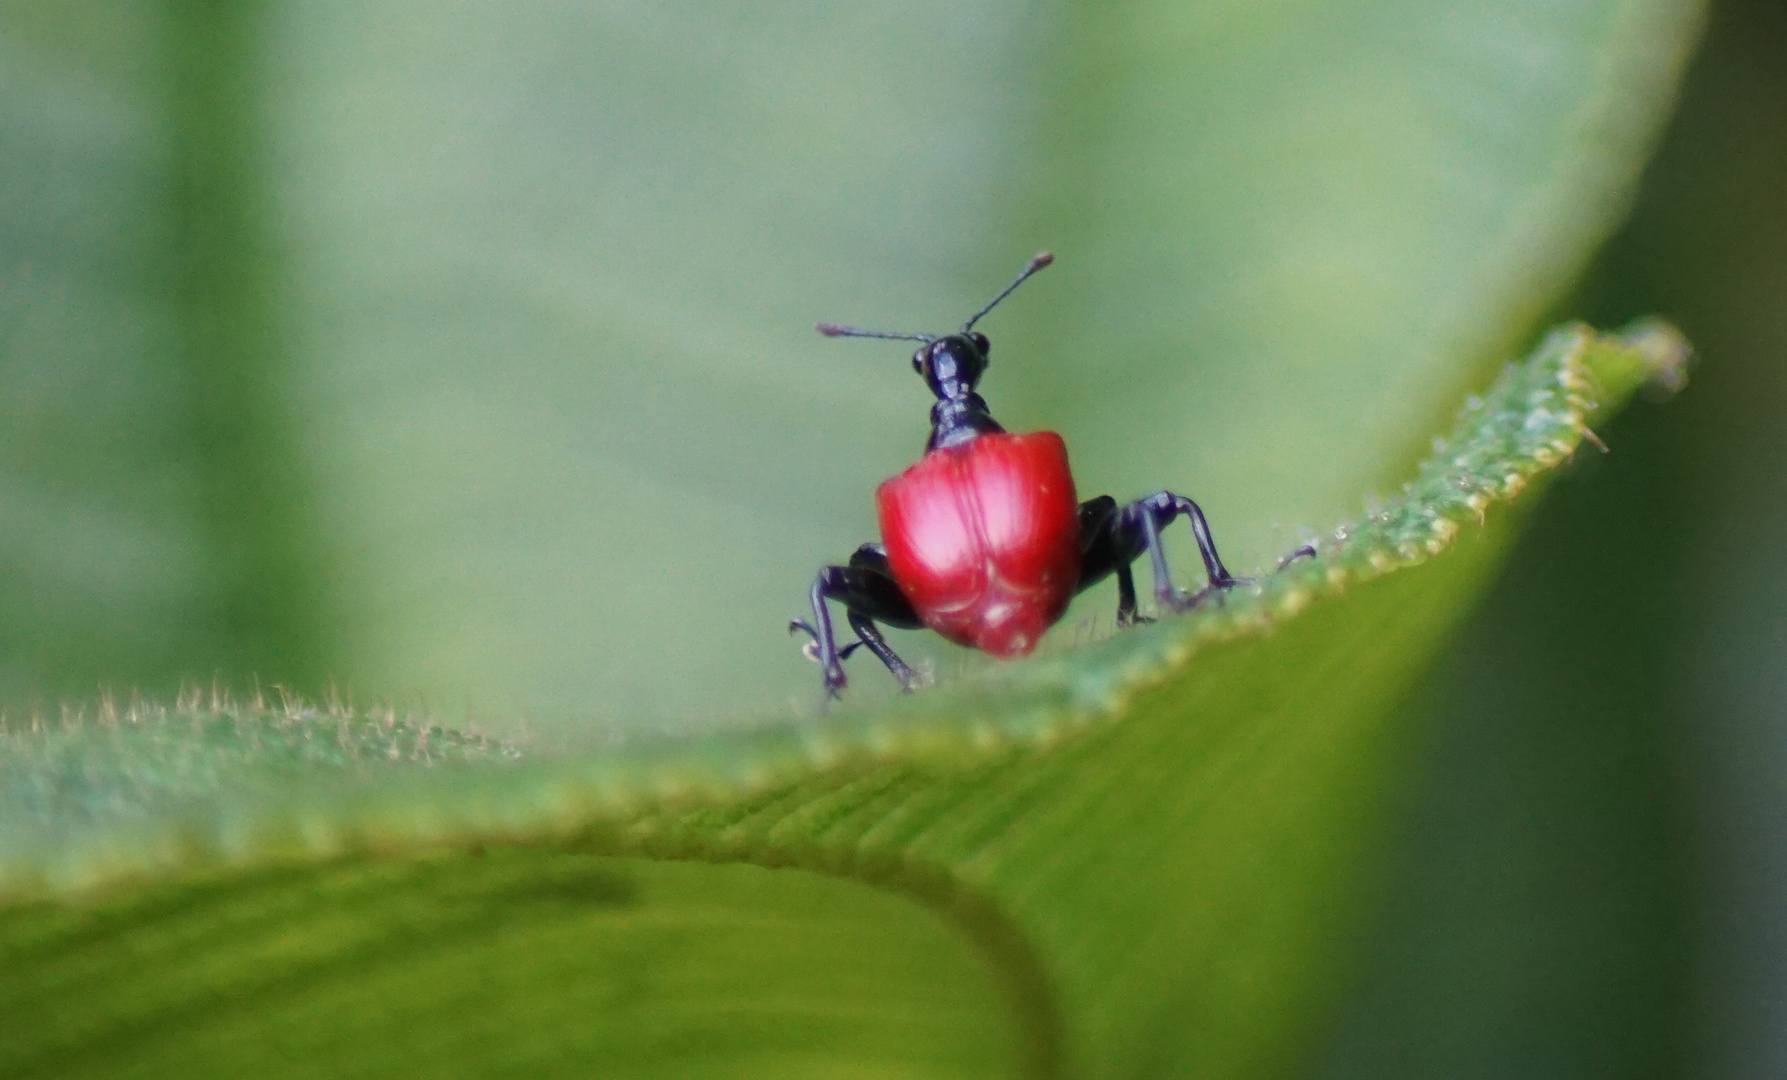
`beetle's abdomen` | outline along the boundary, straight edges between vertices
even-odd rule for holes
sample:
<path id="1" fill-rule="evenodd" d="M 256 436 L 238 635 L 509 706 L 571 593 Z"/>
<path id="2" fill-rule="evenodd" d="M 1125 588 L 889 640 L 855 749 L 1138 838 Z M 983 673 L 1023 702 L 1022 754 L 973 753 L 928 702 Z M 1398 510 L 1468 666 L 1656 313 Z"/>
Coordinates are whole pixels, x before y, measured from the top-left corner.
<path id="1" fill-rule="evenodd" d="M 1080 558 L 1077 498 L 1063 440 L 1052 431 L 1024 434 L 991 433 L 930 452 L 905 472 L 881 484 L 876 493 L 881 535 L 894 577 L 926 625 L 951 640 L 1001 656 L 1026 654 L 1063 612 L 1078 580 Z"/>

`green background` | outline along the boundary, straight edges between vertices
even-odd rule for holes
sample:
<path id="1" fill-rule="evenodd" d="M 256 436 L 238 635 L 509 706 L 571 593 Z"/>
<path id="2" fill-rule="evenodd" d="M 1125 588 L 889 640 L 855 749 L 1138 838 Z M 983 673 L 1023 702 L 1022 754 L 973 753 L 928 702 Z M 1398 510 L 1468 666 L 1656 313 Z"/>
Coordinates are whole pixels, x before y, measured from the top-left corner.
<path id="1" fill-rule="evenodd" d="M 1062 431 L 1085 493 L 1131 498 L 1171 485 L 1204 503 L 1238 568 L 1254 568 L 1358 511 L 1363 494 L 1400 479 L 1465 391 L 1517 349 L 1614 220 L 1669 94 L 1696 12 L 1691 3 L 1146 5 L 1129 9 L 916 3 L 899 8 L 707 3 L 462 5 L 366 2 L 12 4 L 6 23 L 10 256 L 6 474 L 16 489 L 4 605 L 15 613 L 0 696 L 18 702 L 133 686 L 166 696 L 184 680 L 287 685 L 314 696 L 333 680 L 361 702 L 393 702 L 498 732 L 578 740 L 594 725 L 699 725 L 812 707 L 814 674 L 781 634 L 817 568 L 874 535 L 871 490 L 922 448 L 928 399 L 898 345 L 821 340 L 815 318 L 924 329 L 955 325 L 1040 247 L 1061 259 L 985 324 L 996 350 L 984 391 L 1008 426 Z M 896 643 L 941 674 L 976 661 L 914 633 Z M 1074 610 L 1059 637 L 1111 625 L 1106 589 Z"/>

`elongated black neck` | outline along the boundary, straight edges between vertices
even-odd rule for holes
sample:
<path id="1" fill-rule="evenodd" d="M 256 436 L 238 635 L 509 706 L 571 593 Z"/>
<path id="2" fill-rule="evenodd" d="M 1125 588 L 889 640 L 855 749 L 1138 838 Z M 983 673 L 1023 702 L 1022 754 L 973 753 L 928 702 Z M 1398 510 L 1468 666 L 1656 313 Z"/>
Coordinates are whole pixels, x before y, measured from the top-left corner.
<path id="1" fill-rule="evenodd" d="M 985 401 L 979 394 L 969 390 L 964 390 L 959 394 L 939 399 L 931 409 L 932 432 L 926 445 L 927 451 L 960 444 L 983 434 L 1004 432 L 1003 427 L 994 420 Z"/>

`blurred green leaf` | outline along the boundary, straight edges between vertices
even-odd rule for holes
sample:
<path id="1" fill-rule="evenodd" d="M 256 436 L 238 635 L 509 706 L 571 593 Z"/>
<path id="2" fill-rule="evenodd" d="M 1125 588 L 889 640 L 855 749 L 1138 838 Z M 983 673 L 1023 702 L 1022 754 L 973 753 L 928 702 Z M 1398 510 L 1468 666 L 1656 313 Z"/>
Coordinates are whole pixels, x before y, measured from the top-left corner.
<path id="1" fill-rule="evenodd" d="M 810 671 L 779 632 L 815 568 L 871 536 L 871 487 L 909 462 L 923 441 L 925 398 L 894 348 L 819 341 L 813 319 L 950 326 L 1037 247 L 1054 246 L 1062 261 L 995 315 L 989 396 L 1007 424 L 1063 431 L 1084 489 L 1125 498 L 1168 486 L 1197 496 L 1243 569 L 1290 545 L 1288 529 L 1340 521 L 1460 393 L 1522 336 L 1615 220 L 1664 110 L 1700 8 L 1687 0 L 1299 3 L 1052 7 L 915 3 L 858 10 L 798 4 L 177 3 L 15 0 L 0 7 L 0 290 L 1 698 L 17 703 L 110 685 L 171 693 L 181 680 L 280 683 L 319 694 L 330 677 L 356 694 L 576 740 L 602 720 L 637 729 L 697 718 L 706 728 L 809 700 Z M 916 635 L 896 645 L 945 672 L 969 661 Z M 1083 606 L 1062 633 L 1085 635 Z"/>
<path id="2" fill-rule="evenodd" d="M 1787 424 L 1787 123 L 1787 7 L 1774 0 L 1717 3 L 1664 144 L 1648 167 L 1634 214 L 1570 307 L 1608 324 L 1664 311 L 1696 344 L 1694 387 L 1667 408 L 1635 408 L 1603 432 L 1614 452 L 1549 495 L 1483 609 L 1430 678 L 1390 850 L 1377 927 L 1352 974 L 1359 986 L 1340 1023 L 1324 1080 L 1485 1076 L 1617 1076 L 1632 1080 L 1767 1074 L 1787 1068 L 1787 938 L 1779 933 L 1780 896 L 1787 895 L 1787 849 L 1780 841 L 1787 802 L 1787 632 Z"/>
<path id="3" fill-rule="evenodd" d="M 1671 330 L 1652 325 L 1612 339 L 1566 328 L 1475 399 L 1401 494 L 1285 570 L 1188 616 L 985 672 L 883 708 L 703 738 L 645 742 L 605 754 L 513 760 L 504 746 L 383 719 L 186 701 L 172 711 L 142 706 L 5 738 L 0 771 L 0 877 L 15 902 L 0 912 L 0 1067 L 10 1075 L 527 1075 L 1038 1076 L 1282 1075 L 1299 1061 L 1352 914 L 1358 850 L 1376 814 L 1393 707 L 1492 568 L 1521 500 L 1643 381 L 1678 382 L 1686 348 Z"/>

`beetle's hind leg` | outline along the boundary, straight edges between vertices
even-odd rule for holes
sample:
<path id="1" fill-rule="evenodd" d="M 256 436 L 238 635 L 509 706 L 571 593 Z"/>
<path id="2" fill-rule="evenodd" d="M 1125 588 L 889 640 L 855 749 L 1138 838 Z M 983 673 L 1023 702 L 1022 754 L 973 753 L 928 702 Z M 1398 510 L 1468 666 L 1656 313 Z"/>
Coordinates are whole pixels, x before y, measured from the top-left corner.
<path id="1" fill-rule="evenodd" d="M 1186 611 L 1210 596 L 1249 582 L 1230 573 L 1220 558 L 1206 518 L 1199 506 L 1189 498 L 1165 490 L 1121 506 L 1106 495 L 1080 505 L 1082 561 L 1079 589 L 1083 589 L 1113 573 L 1118 577 L 1119 603 L 1117 618 L 1120 626 L 1144 620 L 1136 613 L 1136 595 L 1130 564 L 1146 553 L 1153 571 L 1155 600 L 1165 610 Z M 1207 585 L 1194 593 L 1186 593 L 1173 586 L 1160 536 L 1161 530 L 1181 515 L 1189 521 L 1206 569 Z"/>
<path id="2" fill-rule="evenodd" d="M 883 547 L 867 543 L 854 552 L 848 565 L 822 567 L 809 590 L 813 621 L 792 620 L 790 630 L 806 630 L 814 639 L 809 655 L 822 666 L 824 690 L 828 698 L 835 698 L 848 681 L 841 662 L 860 645 L 874 653 L 908 692 L 916 688 L 920 677 L 888 645 L 875 622 L 901 628 L 918 628 L 923 623 L 890 572 Z M 845 605 L 847 621 L 859 639 L 840 649 L 836 644 L 827 601 L 837 601 Z"/>
<path id="3" fill-rule="evenodd" d="M 1220 559 L 1207 519 L 1199 506 L 1187 497 L 1166 490 L 1130 504 L 1124 511 L 1133 511 L 1133 518 L 1141 533 L 1154 577 L 1154 591 L 1157 602 L 1166 608 L 1177 611 L 1190 610 L 1212 595 L 1219 596 L 1238 585 L 1252 584 L 1250 580 L 1232 575 Z M 1159 533 L 1178 516 L 1184 516 L 1190 524 L 1206 571 L 1207 581 L 1202 589 L 1189 594 L 1178 589 L 1172 583 Z"/>
<path id="4" fill-rule="evenodd" d="M 1120 627 L 1151 620 L 1137 614 L 1136 594 L 1131 563 L 1146 553 L 1153 573 L 1155 598 L 1163 609 L 1178 611 L 1190 610 L 1209 597 L 1252 581 L 1231 574 L 1220 558 L 1207 520 L 1200 507 L 1190 499 L 1167 490 L 1121 506 L 1108 496 L 1099 496 L 1080 505 L 1082 568 L 1076 592 L 1081 591 L 1113 573 L 1117 579 L 1119 602 L 1116 621 Z M 1159 533 L 1180 515 L 1189 519 L 1206 570 L 1207 584 L 1195 593 L 1186 593 L 1173 586 Z M 1281 559 L 1276 568 L 1280 571 L 1298 558 L 1317 556 L 1314 546 L 1305 544 Z"/>
<path id="5" fill-rule="evenodd" d="M 1130 531 L 1121 526 L 1118 503 L 1108 495 L 1102 495 L 1080 504 L 1078 513 L 1080 530 L 1081 570 L 1075 592 L 1081 592 L 1114 573 L 1117 579 L 1118 593 L 1117 624 L 1119 628 L 1152 620 L 1138 614 L 1136 590 L 1130 564 L 1142 549 L 1131 541 Z"/>
<path id="6" fill-rule="evenodd" d="M 1139 623 L 1155 622 L 1153 618 L 1137 614 L 1137 597 L 1132 570 L 1129 564 L 1125 563 L 1116 567 L 1115 574 L 1117 581 L 1119 599 L 1116 621 L 1118 627 L 1123 628 Z"/>

